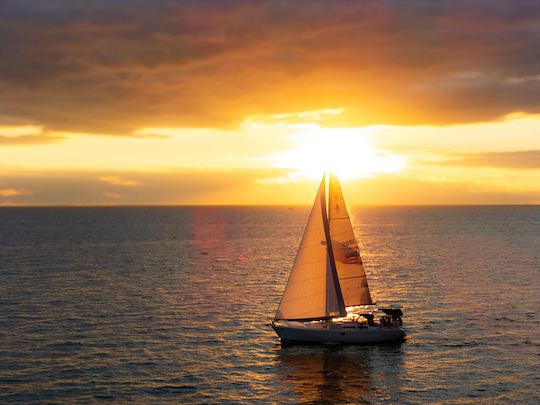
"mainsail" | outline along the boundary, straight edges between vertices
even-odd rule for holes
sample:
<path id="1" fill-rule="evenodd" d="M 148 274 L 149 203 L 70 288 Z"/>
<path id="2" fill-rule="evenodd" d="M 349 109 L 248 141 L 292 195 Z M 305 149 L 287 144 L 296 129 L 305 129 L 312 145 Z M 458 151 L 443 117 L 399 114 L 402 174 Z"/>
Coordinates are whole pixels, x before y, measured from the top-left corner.
<path id="1" fill-rule="evenodd" d="M 329 205 L 328 209 L 330 236 L 331 237 L 337 272 L 345 306 L 366 305 L 372 304 L 369 288 L 367 281 L 365 272 L 360 255 L 358 244 L 356 240 L 337 176 L 330 174 L 329 187 Z"/>
<path id="2" fill-rule="evenodd" d="M 291 320 L 307 320 L 330 319 L 337 316 L 346 316 L 345 306 L 339 283 L 330 237 L 329 224 L 326 207 L 326 192 L 325 177 L 323 177 L 296 257 L 281 301 L 274 319 Z"/>

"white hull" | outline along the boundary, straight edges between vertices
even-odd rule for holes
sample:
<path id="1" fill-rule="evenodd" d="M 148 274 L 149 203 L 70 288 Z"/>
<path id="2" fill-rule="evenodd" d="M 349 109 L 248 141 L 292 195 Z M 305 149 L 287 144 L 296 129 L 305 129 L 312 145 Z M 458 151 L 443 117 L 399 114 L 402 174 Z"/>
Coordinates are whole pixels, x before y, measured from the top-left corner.
<path id="1" fill-rule="evenodd" d="M 298 325 L 280 325 L 272 324 L 273 328 L 282 341 L 287 342 L 326 343 L 341 343 L 350 344 L 373 343 L 378 343 L 403 340 L 406 335 L 402 328 L 396 327 L 382 327 L 378 326 L 360 327 L 345 327 L 339 326 L 323 327 L 318 325 L 314 326 L 298 323 Z"/>

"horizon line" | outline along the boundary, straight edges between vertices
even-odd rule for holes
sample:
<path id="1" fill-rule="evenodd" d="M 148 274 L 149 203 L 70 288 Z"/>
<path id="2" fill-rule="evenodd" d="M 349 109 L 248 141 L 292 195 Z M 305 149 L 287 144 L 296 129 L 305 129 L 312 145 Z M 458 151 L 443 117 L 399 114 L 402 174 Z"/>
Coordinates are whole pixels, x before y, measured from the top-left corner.
<path id="1" fill-rule="evenodd" d="M 275 207 L 280 208 L 307 207 L 311 207 L 313 204 L 252 204 L 248 203 L 232 204 L 187 203 L 172 203 L 170 204 L 43 204 L 11 205 L 0 205 L 0 209 L 7 208 L 127 208 L 178 207 Z M 479 204 L 473 203 L 459 203 L 455 204 L 347 204 L 351 207 L 473 207 L 522 206 L 540 206 L 540 203 L 483 203 Z"/>

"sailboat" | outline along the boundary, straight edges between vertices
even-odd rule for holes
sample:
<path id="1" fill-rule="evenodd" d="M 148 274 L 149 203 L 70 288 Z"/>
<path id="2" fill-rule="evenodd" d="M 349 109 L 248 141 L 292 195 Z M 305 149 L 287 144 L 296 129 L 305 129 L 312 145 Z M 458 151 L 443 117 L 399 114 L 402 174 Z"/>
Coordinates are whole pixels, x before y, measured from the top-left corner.
<path id="1" fill-rule="evenodd" d="M 399 304 L 378 308 L 373 302 L 359 250 L 337 176 L 331 173 L 324 173 L 284 292 L 271 326 L 283 342 L 338 343 L 371 343 L 401 340 L 405 337 L 401 317 L 403 313 Z"/>

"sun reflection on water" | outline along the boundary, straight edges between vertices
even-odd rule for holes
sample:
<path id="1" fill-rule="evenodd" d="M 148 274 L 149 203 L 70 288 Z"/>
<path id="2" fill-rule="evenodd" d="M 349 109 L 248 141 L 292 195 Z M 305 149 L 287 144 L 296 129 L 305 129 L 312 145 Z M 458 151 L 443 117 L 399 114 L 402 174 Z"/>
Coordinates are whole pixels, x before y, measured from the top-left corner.
<path id="1" fill-rule="evenodd" d="M 382 397 L 389 392 L 383 393 L 377 388 L 382 382 L 391 391 L 398 391 L 400 385 L 398 376 L 401 369 L 402 355 L 400 347 L 401 343 L 376 346 L 329 346 L 325 347 L 309 346 L 282 346 L 277 353 L 278 368 L 282 382 L 293 390 L 297 395 L 300 403 L 356 403 L 367 397 Z M 385 362 L 386 373 L 379 373 L 379 362 Z M 375 384 L 374 379 L 379 380 Z"/>

